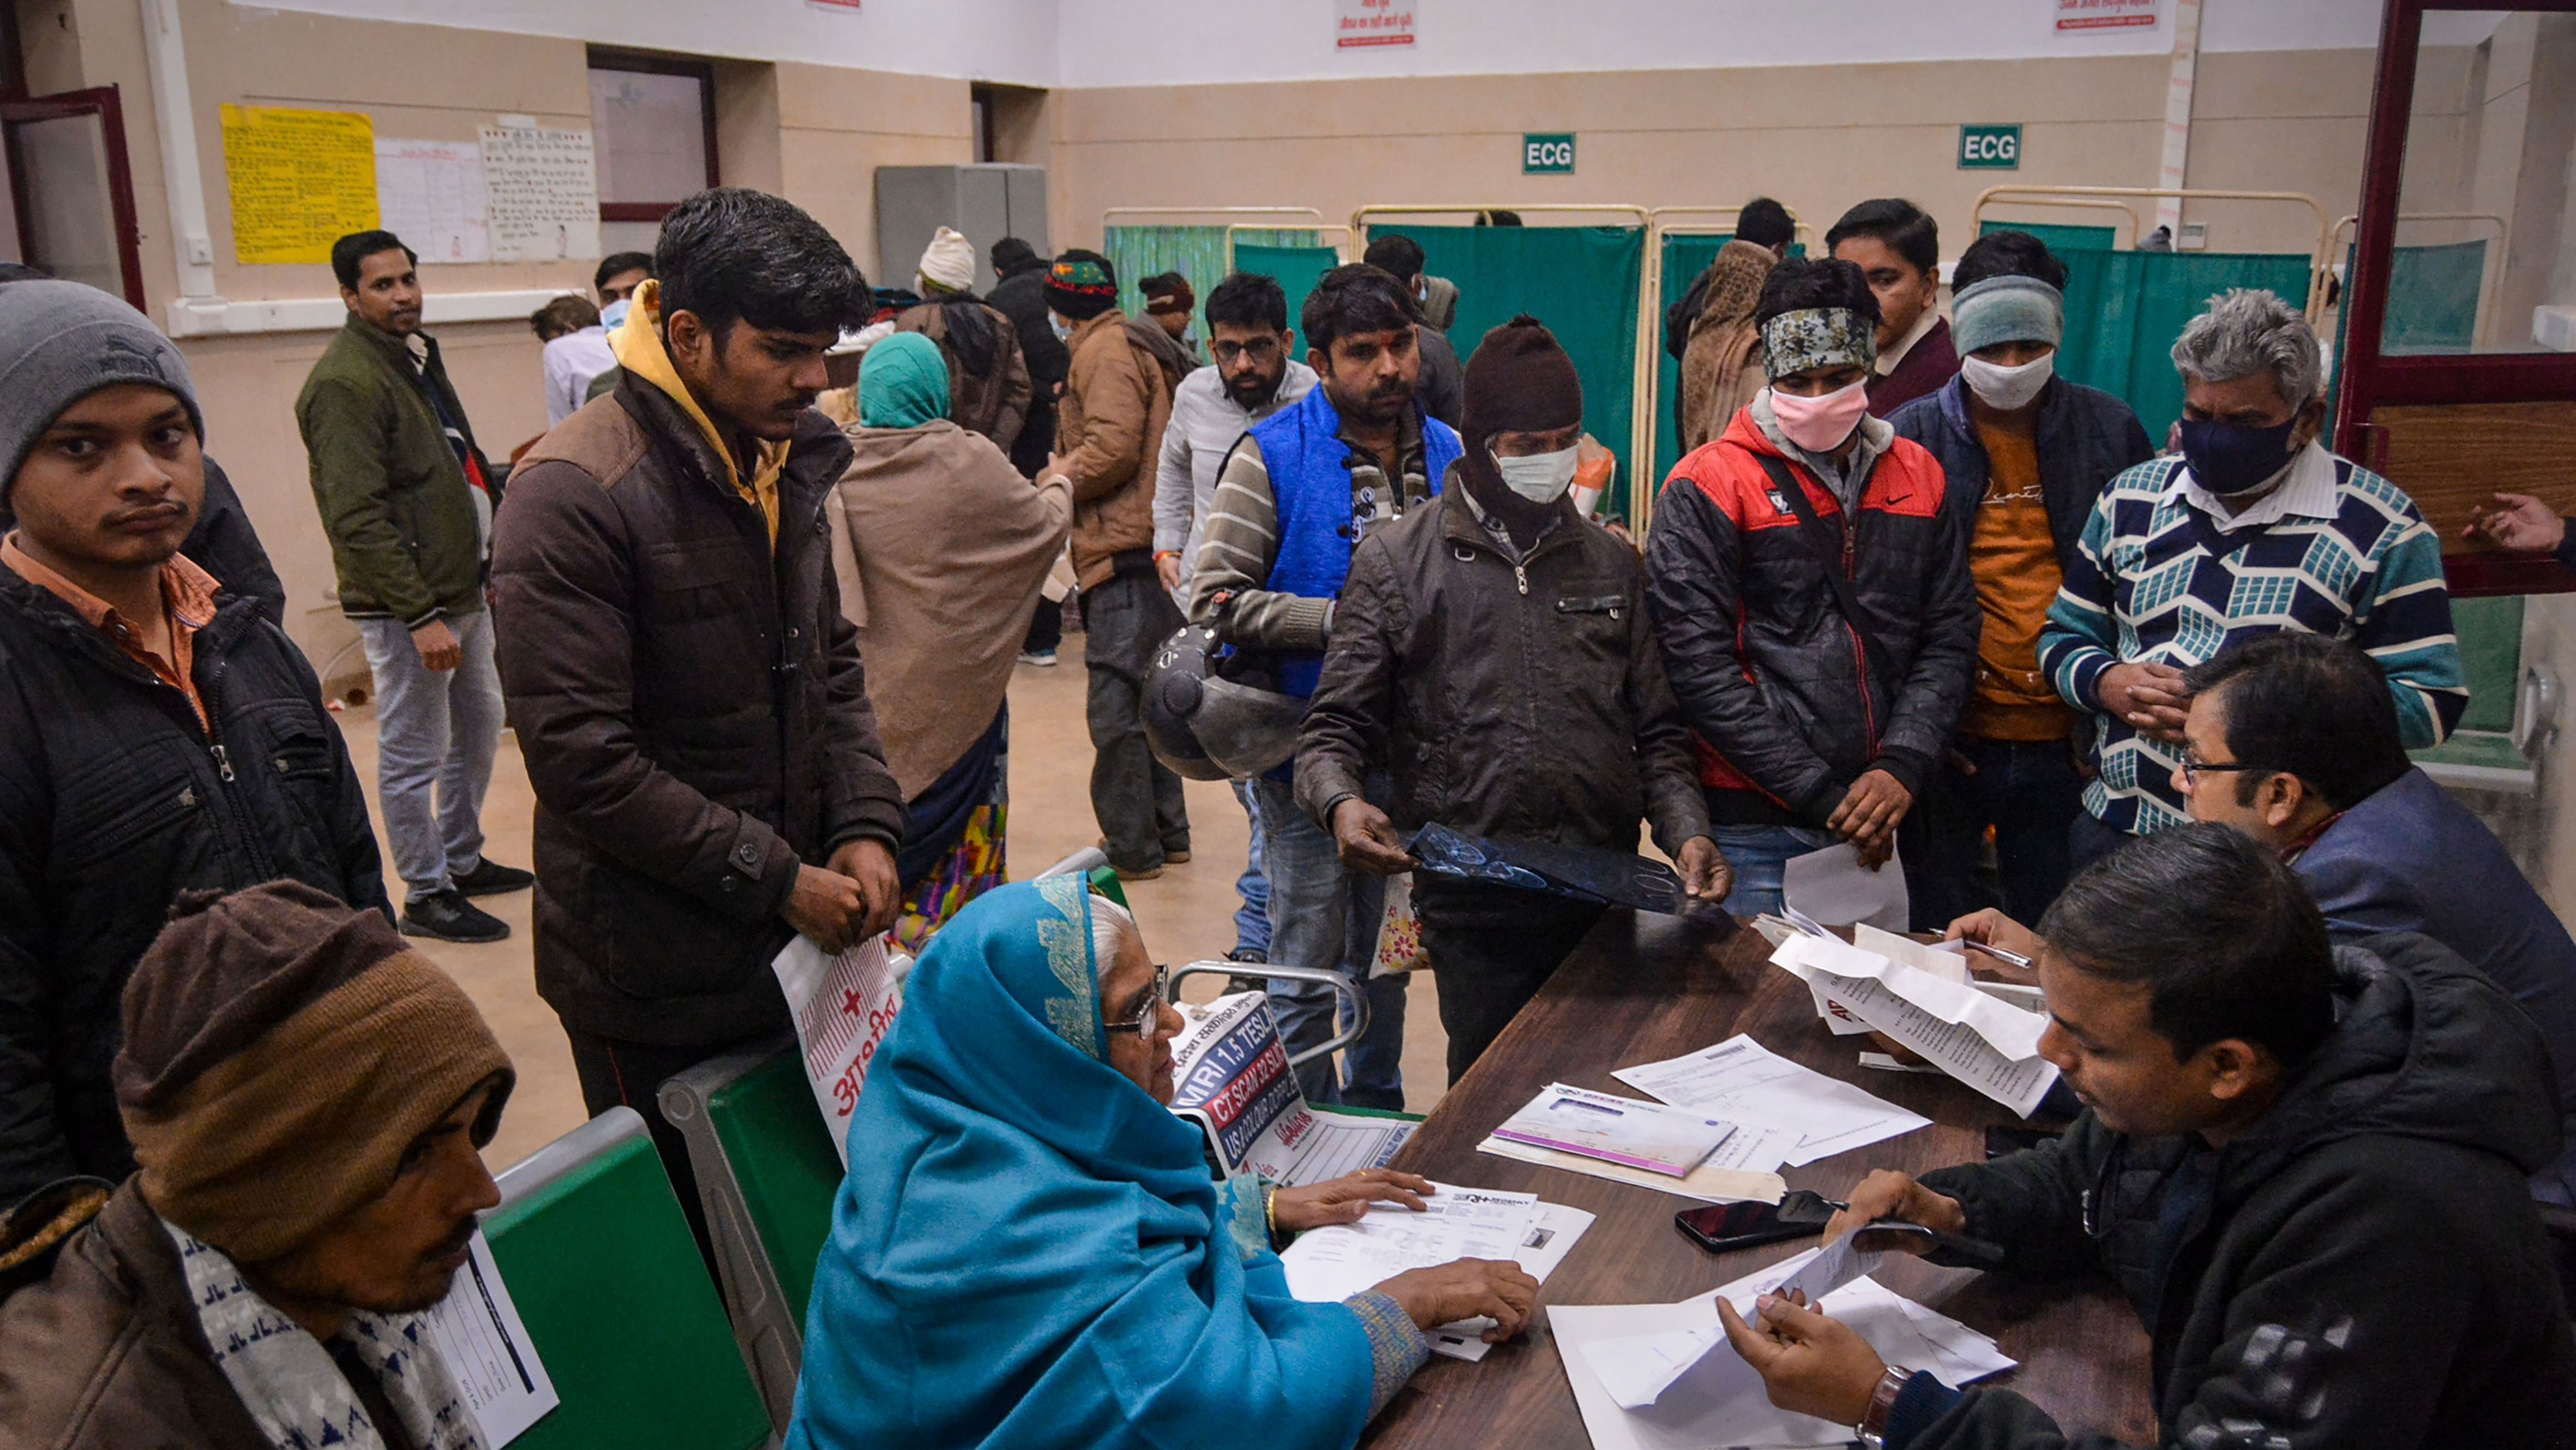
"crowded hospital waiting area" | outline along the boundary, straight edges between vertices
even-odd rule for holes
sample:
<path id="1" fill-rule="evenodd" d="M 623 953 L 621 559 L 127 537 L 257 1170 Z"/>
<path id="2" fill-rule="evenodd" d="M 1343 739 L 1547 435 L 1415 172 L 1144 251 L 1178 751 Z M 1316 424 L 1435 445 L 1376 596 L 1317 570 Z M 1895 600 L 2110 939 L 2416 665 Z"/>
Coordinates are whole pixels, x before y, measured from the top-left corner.
<path id="1" fill-rule="evenodd" d="M 0 1450 L 1768 1450 L 2576 1450 L 2576 23 L 2576 0 L 1811 0 L 0 0 L 0 1427 Z"/>

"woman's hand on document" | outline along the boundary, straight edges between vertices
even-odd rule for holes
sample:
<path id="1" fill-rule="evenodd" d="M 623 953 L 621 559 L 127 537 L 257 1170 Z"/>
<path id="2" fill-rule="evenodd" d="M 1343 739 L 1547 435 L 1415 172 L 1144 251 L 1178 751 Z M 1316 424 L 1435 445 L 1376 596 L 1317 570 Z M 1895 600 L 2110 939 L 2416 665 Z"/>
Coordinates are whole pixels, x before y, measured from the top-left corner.
<path id="1" fill-rule="evenodd" d="M 1532 1317 L 1540 1282 L 1514 1262 L 1465 1258 L 1432 1268 L 1411 1270 L 1380 1283 L 1375 1289 L 1394 1298 L 1418 1327 L 1425 1330 L 1464 1319 L 1487 1316 L 1496 1322 L 1480 1336 L 1486 1343 L 1499 1343 L 1518 1334 Z"/>
<path id="2" fill-rule="evenodd" d="M 1270 1206 L 1273 1227 L 1282 1233 L 1293 1233 L 1326 1226 L 1357 1222 L 1374 1203 L 1391 1203 L 1416 1211 L 1424 1210 L 1423 1198 L 1436 1192 L 1431 1180 L 1386 1168 L 1370 1168 L 1321 1183 L 1275 1189 Z"/>

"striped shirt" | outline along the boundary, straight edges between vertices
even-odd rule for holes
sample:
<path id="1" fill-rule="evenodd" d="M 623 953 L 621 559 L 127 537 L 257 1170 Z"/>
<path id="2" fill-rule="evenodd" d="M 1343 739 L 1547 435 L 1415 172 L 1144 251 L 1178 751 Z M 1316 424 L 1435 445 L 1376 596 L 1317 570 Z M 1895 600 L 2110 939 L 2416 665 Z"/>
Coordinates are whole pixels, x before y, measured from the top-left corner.
<path id="1" fill-rule="evenodd" d="M 1278 556 L 1276 496 L 1258 442 L 1247 433 L 1234 447 L 1223 465 L 1190 579 L 1188 615 L 1192 622 L 1210 625 L 1227 641 L 1256 649 L 1313 652 L 1327 648 L 1333 600 L 1271 591 L 1265 587 Z M 1354 546 L 1369 526 L 1390 521 L 1430 497 L 1419 414 L 1409 407 L 1402 411 L 1398 452 L 1403 479 L 1400 489 L 1391 491 L 1374 453 L 1354 443 L 1350 464 Z M 1230 596 L 1223 609 L 1214 602 L 1220 592 Z M 1346 426 L 1340 438 L 1352 442 Z"/>
<path id="2" fill-rule="evenodd" d="M 2438 743 L 2462 715 L 2467 696 L 2436 536 L 2406 494 L 2390 482 L 2311 443 L 2275 492 L 2230 518 L 2175 457 L 2151 459 L 2113 478 L 2096 504 L 2038 642 L 2041 667 L 2061 696 L 2099 721 L 2099 777 L 2086 789 L 2085 807 L 2108 826 L 2145 835 L 2188 819 L 2170 778 L 2180 761 L 2180 745 L 2142 737 L 2125 721 L 2101 712 L 2097 685 L 2105 670 L 2122 663 L 2159 663 L 2184 668 L 2209 660 L 2235 640 L 2285 629 L 2349 639 L 2376 659 L 2388 676 L 2406 746 L 2419 749 Z"/>

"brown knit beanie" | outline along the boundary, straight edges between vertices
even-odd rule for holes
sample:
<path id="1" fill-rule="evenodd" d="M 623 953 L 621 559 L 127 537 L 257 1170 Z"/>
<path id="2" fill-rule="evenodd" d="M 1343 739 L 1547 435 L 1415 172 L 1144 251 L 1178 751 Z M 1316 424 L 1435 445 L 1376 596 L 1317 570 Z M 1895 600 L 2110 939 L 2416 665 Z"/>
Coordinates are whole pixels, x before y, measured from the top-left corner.
<path id="1" fill-rule="evenodd" d="M 276 1259 L 390 1189 L 409 1146 L 487 1078 L 501 1079 L 473 1128 L 476 1145 L 488 1142 L 515 1077 L 508 1058 L 464 990 L 406 943 L 380 911 L 352 909 L 313 887 L 283 880 L 225 895 L 184 898 L 127 983 L 123 998 L 124 1042 L 112 1074 L 147 1201 L 165 1218 L 243 1263 Z"/>
<path id="2" fill-rule="evenodd" d="M 1582 386 L 1571 359 L 1544 324 L 1524 313 L 1487 332 L 1465 365 L 1461 469 L 1492 489 L 1501 486 L 1490 452 L 1493 435 L 1502 432 L 1545 432 L 1581 423 L 1583 416 Z"/>

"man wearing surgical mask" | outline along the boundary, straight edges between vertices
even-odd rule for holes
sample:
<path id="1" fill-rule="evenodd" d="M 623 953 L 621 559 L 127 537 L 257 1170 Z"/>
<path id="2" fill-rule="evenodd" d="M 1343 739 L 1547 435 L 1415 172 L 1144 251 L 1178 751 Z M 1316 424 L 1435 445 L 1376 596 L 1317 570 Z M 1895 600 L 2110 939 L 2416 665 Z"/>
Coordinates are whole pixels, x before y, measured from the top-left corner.
<path id="1" fill-rule="evenodd" d="M 2440 540 L 2402 489 L 2322 446 L 2326 410 L 2319 343 L 2301 312 L 2267 290 L 2229 289 L 2186 326 L 2171 353 L 2185 384 L 2180 457 L 2150 460 L 2112 479 L 2088 518 L 2039 644 L 2040 665 L 2065 701 L 2096 716 L 2099 776 L 2088 788 L 2070 840 L 2077 869 L 2137 835 L 2182 823 L 2189 813 L 2174 783 L 2190 696 L 2182 674 L 2246 636 L 2295 629 L 2353 641 L 2383 667 L 2409 751 L 2436 745 L 2458 721 L 2468 699 L 2440 560 Z"/>
<path id="2" fill-rule="evenodd" d="M 1727 897 L 1732 875 L 1711 834 L 1688 738 L 1641 607 L 1645 584 L 1634 550 L 1582 518 L 1568 498 L 1582 427 L 1582 391 L 1571 360 L 1543 324 L 1524 314 L 1486 334 L 1465 370 L 1465 445 L 1439 498 L 1368 534 L 1355 549 L 1297 755 L 1296 804 L 1332 832 L 1345 865 L 1382 876 L 1413 867 L 1402 842 L 1426 823 L 1492 839 L 1634 851 L 1641 815 L 1678 868 L 1689 899 L 1713 904 Z M 1607 908 L 1426 874 L 1415 881 L 1415 904 L 1435 976 L 1453 1084 L 1530 998 Z M 1385 809 L 1363 794 L 1374 761 L 1392 766 Z"/>
<path id="3" fill-rule="evenodd" d="M 1951 504 L 1969 523 L 1971 565 L 1983 623 L 1976 672 L 1956 738 L 1927 778 L 1903 842 L 1913 916 L 1918 927 L 1935 928 L 1979 908 L 2001 905 L 2018 920 L 2036 920 L 2070 878 L 2069 837 L 2084 787 L 2072 738 L 2083 718 L 2063 702 L 2037 662 L 2037 640 L 2094 501 L 2113 476 L 2154 456 L 2148 436 L 2125 401 L 2054 375 L 2064 323 L 2064 266 L 2029 233 L 2006 231 L 1983 236 L 1962 255 L 1953 274 L 1953 332 L 1962 372 L 1934 394 L 1904 406 L 1890 420 L 1898 436 L 1922 443 L 1943 466 Z M 1980 840 L 1990 828 L 1995 833 L 1997 878 L 1992 887 L 1979 878 Z"/>
<path id="4" fill-rule="evenodd" d="M 1645 560 L 1654 625 L 1682 713 L 1698 738 L 1698 770 L 1717 838 L 1739 878 L 1729 906 L 1740 915 L 1778 911 L 1786 860 L 1848 840 L 1868 868 L 1884 867 L 1926 775 L 1947 748 L 1971 681 L 1981 620 L 1968 562 L 1966 511 L 1948 499 L 1940 465 L 1919 445 L 1867 413 L 1879 308 L 1863 269 L 1849 261 L 1789 258 L 1771 271 L 1755 313 L 1770 382 L 1715 440 L 1683 458 L 1667 481 L 1655 512 Z"/>

